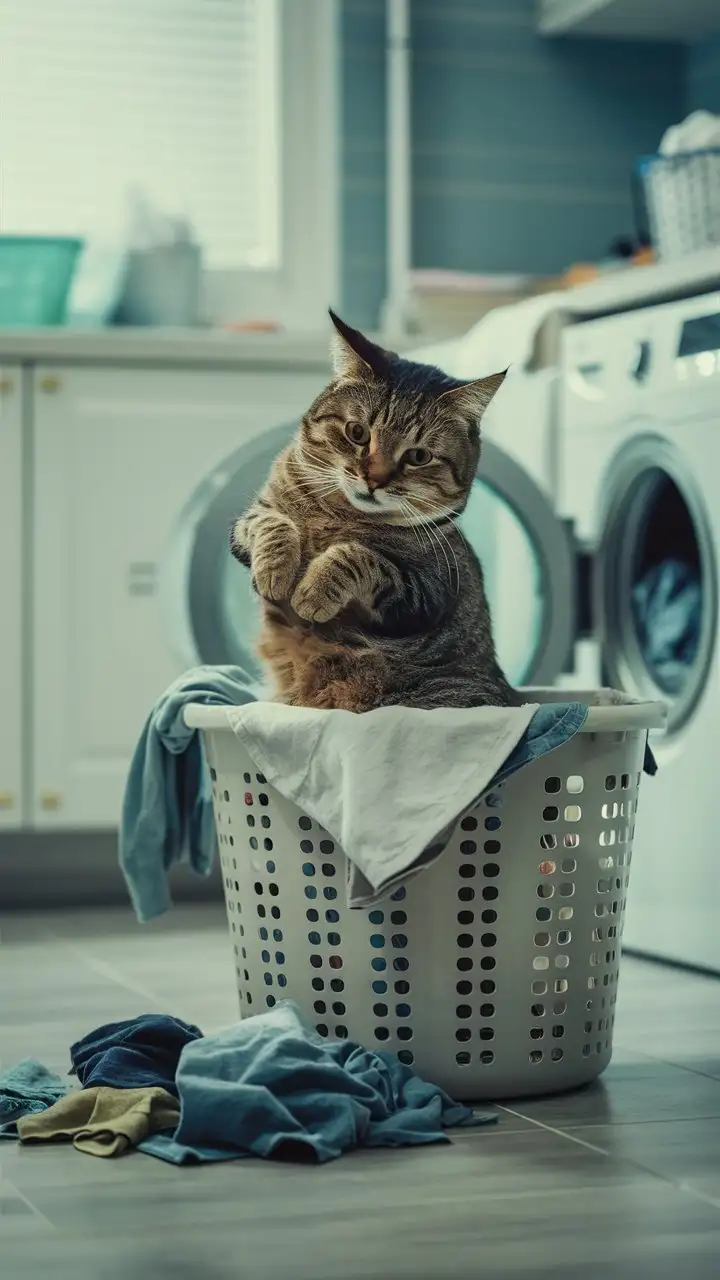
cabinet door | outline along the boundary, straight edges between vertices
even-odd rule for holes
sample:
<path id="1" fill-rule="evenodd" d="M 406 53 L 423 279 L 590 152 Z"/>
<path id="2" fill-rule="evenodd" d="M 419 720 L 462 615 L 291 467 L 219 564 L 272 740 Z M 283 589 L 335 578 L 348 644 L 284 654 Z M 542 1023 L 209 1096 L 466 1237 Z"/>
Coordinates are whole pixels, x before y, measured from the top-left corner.
<path id="1" fill-rule="evenodd" d="M 22 776 L 23 768 L 22 723 L 23 674 L 22 667 L 23 571 L 22 522 L 22 429 L 21 396 L 22 370 L 18 367 L 0 365 L 0 830 L 19 826 L 22 819 Z"/>
<path id="2" fill-rule="evenodd" d="M 35 399 L 34 607 L 35 611 L 33 752 L 34 761 L 33 816 L 37 827 L 113 827 L 118 821 L 128 763 L 141 728 L 158 695 L 181 671 L 177 648 L 158 593 L 158 570 L 181 511 L 200 480 L 244 440 L 300 415 L 324 382 L 322 373 L 242 372 L 81 368 L 37 371 Z"/>

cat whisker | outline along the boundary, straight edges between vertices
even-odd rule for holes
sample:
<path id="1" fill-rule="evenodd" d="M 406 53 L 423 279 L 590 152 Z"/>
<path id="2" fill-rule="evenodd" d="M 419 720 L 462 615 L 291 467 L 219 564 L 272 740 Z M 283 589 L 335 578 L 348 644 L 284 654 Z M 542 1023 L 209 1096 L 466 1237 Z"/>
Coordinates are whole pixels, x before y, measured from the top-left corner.
<path id="1" fill-rule="evenodd" d="M 297 478 L 297 483 L 306 493 L 311 494 L 316 497 L 323 497 L 338 492 L 338 485 L 333 481 L 325 481 L 308 478 L 303 479 Z"/>
<path id="2" fill-rule="evenodd" d="M 441 552 L 445 560 L 448 572 L 449 583 L 452 590 L 452 572 L 450 562 L 444 547 L 437 537 L 437 532 L 430 521 L 426 521 L 424 526 L 433 545 L 437 546 Z"/>
<path id="3" fill-rule="evenodd" d="M 421 531 L 420 527 L 413 524 L 409 524 L 408 527 L 412 532 L 418 545 L 419 551 L 424 552 L 424 544 L 421 538 Z M 405 514 L 409 514 L 410 512 L 409 504 L 403 499 L 399 498 L 400 511 Z"/>
<path id="4" fill-rule="evenodd" d="M 459 592 L 460 582 L 460 574 L 456 554 L 448 538 L 438 526 L 428 517 L 423 517 L 417 506 L 406 500 L 411 511 L 417 517 L 419 525 L 426 530 L 432 545 L 439 547 L 444 557 L 447 567 L 450 586 L 453 590 L 453 570 L 445 547 L 449 550 L 455 568 L 455 593 Z"/>
<path id="5" fill-rule="evenodd" d="M 445 533 L 437 524 L 434 528 L 435 534 L 439 536 L 446 545 L 454 562 L 456 577 L 456 592 L 459 592 L 460 584 L 460 572 L 456 554 L 449 539 Z"/>
<path id="6" fill-rule="evenodd" d="M 428 545 L 432 548 L 438 569 L 440 572 L 440 562 L 437 550 L 436 542 L 426 529 L 426 521 L 422 517 L 418 518 L 418 514 L 410 501 L 401 499 L 401 510 L 412 517 L 412 522 L 407 526 L 417 533 L 418 538 L 427 536 Z"/>

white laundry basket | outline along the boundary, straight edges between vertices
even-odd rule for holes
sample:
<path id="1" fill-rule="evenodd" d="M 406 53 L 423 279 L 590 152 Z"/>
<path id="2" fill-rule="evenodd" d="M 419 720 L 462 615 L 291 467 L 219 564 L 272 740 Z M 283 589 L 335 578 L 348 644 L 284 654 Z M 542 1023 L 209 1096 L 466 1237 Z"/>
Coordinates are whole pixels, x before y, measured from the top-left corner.
<path id="1" fill-rule="evenodd" d="M 461 818 L 442 858 L 372 910 L 349 910 L 345 902 L 345 855 L 329 834 L 267 784 L 228 725 L 225 709 L 189 706 L 186 723 L 203 730 L 212 779 L 220 858 L 242 1017 L 262 1012 L 291 996 L 311 1016 L 320 1035 L 354 1039 L 370 1047 L 391 1051 L 458 1099 L 474 1100 L 551 1092 L 577 1086 L 596 1077 L 610 1062 L 623 922 L 636 811 L 647 731 L 665 723 L 662 703 L 591 707 L 584 729 L 569 742 L 521 770 Z M 567 700 L 567 694 L 532 690 L 532 701 Z M 589 702 L 594 695 L 572 695 Z"/>

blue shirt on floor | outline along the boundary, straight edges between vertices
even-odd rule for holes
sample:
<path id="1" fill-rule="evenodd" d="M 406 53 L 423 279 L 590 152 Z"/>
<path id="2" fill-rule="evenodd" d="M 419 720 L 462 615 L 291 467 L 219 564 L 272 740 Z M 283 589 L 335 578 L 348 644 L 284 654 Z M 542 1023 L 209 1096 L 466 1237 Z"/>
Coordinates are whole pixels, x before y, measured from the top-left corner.
<path id="1" fill-rule="evenodd" d="M 176 1164 L 235 1159 L 241 1156 L 291 1156 L 325 1162 L 354 1147 L 395 1147 L 447 1141 L 447 1127 L 493 1122 L 497 1117 L 493 1111 L 476 1112 L 451 1100 L 440 1088 L 422 1080 L 390 1053 L 370 1051 L 350 1041 L 322 1039 L 293 1002 L 285 1001 L 266 1013 L 245 1020 L 228 1029 L 189 1044 L 182 1052 L 177 1079 L 182 1114 L 175 1135 L 157 1134 L 143 1141 L 138 1149 Z"/>
<path id="2" fill-rule="evenodd" d="M 166 1014 L 145 1014 L 133 1019 L 101 1026 L 73 1044 L 70 1051 L 73 1069 L 83 1087 L 100 1086 L 119 1088 L 160 1087 L 177 1096 L 175 1079 L 181 1052 L 186 1045 L 203 1035 L 199 1028 Z"/>

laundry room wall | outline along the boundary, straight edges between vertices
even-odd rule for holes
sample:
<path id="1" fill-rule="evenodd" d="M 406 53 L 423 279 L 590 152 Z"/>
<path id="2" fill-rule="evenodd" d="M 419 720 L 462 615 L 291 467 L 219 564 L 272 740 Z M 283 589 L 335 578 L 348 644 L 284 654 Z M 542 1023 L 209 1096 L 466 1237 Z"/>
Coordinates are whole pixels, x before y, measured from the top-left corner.
<path id="1" fill-rule="evenodd" d="M 698 42 L 688 49 L 686 79 L 687 110 L 704 109 L 720 113 L 720 28 L 713 38 Z"/>
<path id="2" fill-rule="evenodd" d="M 539 38 L 535 31 L 535 0 L 412 0 L 413 265 L 475 271 L 552 273 L 574 260 L 601 257 L 615 234 L 633 229 L 629 176 L 637 155 L 654 149 L 668 124 L 680 118 L 684 103 L 684 49 L 676 44 Z M 343 172 L 342 178 L 343 296 L 347 317 L 364 326 L 375 325 L 385 289 L 385 0 L 342 0 Z"/>

